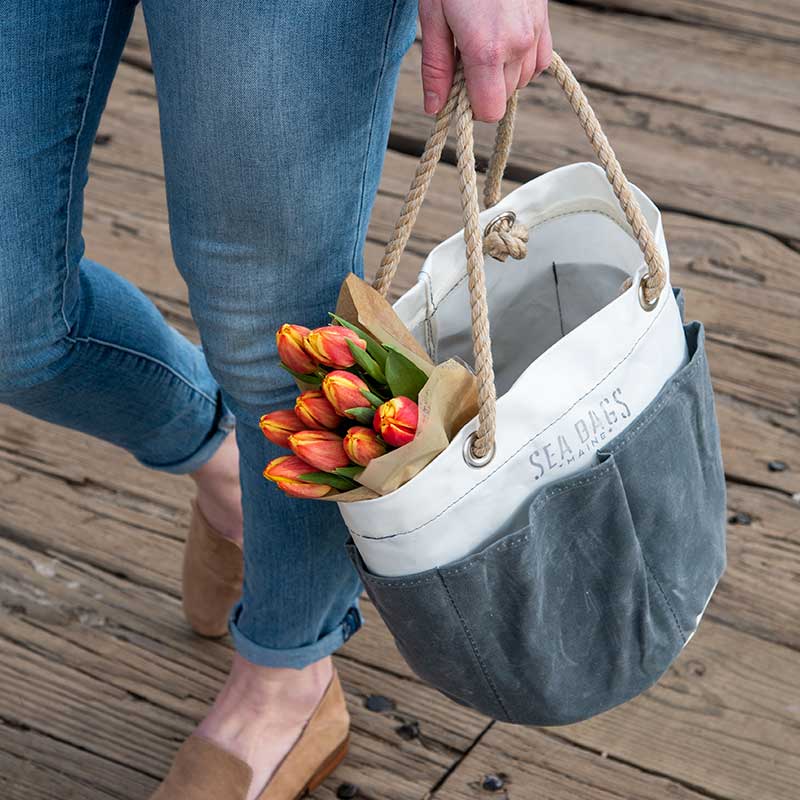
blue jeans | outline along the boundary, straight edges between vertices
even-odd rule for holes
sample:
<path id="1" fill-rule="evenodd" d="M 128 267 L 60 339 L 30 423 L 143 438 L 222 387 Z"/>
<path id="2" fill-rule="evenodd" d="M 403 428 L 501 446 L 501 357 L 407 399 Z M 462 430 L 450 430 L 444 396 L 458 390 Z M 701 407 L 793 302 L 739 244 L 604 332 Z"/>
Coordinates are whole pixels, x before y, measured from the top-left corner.
<path id="1" fill-rule="evenodd" d="M 334 504 L 286 498 L 260 476 L 264 466 L 277 453 L 258 430 L 259 415 L 291 404 L 297 391 L 277 364 L 274 331 L 283 321 L 324 325 L 346 274 L 362 271 L 362 249 L 386 144 L 399 65 L 415 34 L 416 0 L 238 0 L 143 0 L 159 100 L 172 245 L 176 263 L 188 286 L 192 312 L 201 334 L 202 351 L 175 331 L 136 287 L 85 256 L 81 229 L 83 193 L 92 143 L 134 13 L 134 0 L 9 0 L 0 16 L 0 331 L 0 401 L 39 418 L 93 435 L 127 449 L 146 466 L 174 473 L 192 472 L 208 460 L 234 426 L 240 451 L 245 533 L 245 587 L 230 624 L 236 647 L 248 660 L 267 666 L 300 668 L 332 652 L 360 627 L 359 582 L 344 550 L 346 531 Z"/>

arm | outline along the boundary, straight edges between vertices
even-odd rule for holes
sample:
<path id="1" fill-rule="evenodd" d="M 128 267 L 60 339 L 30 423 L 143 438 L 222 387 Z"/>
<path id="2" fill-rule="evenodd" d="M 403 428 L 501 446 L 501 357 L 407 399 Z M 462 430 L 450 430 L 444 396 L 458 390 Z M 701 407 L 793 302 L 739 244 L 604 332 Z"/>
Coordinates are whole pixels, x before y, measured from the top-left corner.
<path id="1" fill-rule="evenodd" d="M 487 122 L 497 121 L 503 116 L 508 97 L 546 69 L 552 57 L 552 39 L 549 25 L 547 0 L 420 0 L 419 5 L 423 39 L 422 72 L 425 112 L 436 114 L 445 102 L 452 84 L 455 66 L 455 47 L 457 47 L 463 63 L 467 87 L 475 118 Z"/>

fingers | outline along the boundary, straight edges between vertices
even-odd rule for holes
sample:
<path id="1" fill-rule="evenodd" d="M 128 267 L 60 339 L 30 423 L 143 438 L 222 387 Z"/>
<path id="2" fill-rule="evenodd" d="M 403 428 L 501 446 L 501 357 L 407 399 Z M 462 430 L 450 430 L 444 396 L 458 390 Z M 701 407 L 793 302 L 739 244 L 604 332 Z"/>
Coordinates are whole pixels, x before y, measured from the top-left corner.
<path id="1" fill-rule="evenodd" d="M 482 121 L 498 122 L 505 112 L 507 100 L 521 82 L 524 63 L 534 50 L 535 40 L 532 25 L 516 27 L 514 35 L 504 39 L 500 45 L 476 37 L 460 46 L 468 93 L 475 118 Z"/>
<path id="2" fill-rule="evenodd" d="M 505 112 L 506 100 L 506 84 L 502 65 L 494 65 L 490 66 L 478 65 L 469 67 L 465 65 L 464 72 L 469 97 L 475 119 L 487 122 L 496 122 L 500 120 Z"/>
<path id="3" fill-rule="evenodd" d="M 533 78 L 536 70 L 537 54 L 536 50 L 532 50 L 527 53 L 521 64 L 520 77 L 517 86 L 518 89 L 524 88 Z"/>
<path id="4" fill-rule="evenodd" d="M 420 20 L 422 31 L 422 76 L 425 112 L 429 114 L 437 114 L 445 104 L 452 85 L 455 68 L 455 55 L 453 35 L 444 15 L 440 2 L 429 3 L 420 6 Z"/>

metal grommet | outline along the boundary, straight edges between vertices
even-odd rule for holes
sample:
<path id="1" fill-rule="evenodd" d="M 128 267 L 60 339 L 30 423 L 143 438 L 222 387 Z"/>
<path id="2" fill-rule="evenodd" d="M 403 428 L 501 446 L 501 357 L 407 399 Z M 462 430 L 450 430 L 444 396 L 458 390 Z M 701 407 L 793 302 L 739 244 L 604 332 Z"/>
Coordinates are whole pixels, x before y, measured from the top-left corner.
<path id="1" fill-rule="evenodd" d="M 653 311 L 657 307 L 660 297 L 660 293 L 652 303 L 648 302 L 645 296 L 644 291 L 645 288 L 647 275 L 643 275 L 639 282 L 638 295 L 639 302 L 644 311 L 649 312 Z"/>
<path id="2" fill-rule="evenodd" d="M 508 222 L 509 229 L 515 223 L 517 218 L 515 212 L 511 211 L 507 211 L 501 213 L 495 217 L 485 226 L 483 234 L 484 238 L 487 238 L 502 222 Z"/>
<path id="3" fill-rule="evenodd" d="M 483 457 L 475 457 L 472 448 L 478 432 L 474 431 L 465 438 L 463 449 L 463 457 L 465 462 L 470 466 L 474 468 L 481 468 L 487 465 L 494 457 L 496 450 L 496 446 L 493 442 L 492 447 Z"/>

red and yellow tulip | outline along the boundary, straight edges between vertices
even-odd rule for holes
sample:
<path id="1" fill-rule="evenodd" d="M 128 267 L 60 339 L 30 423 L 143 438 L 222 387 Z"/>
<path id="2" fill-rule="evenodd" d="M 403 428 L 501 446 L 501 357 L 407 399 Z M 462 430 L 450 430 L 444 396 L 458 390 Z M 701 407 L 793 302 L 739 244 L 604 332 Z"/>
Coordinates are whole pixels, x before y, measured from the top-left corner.
<path id="1" fill-rule="evenodd" d="M 355 360 L 348 345 L 348 340 L 361 350 L 366 350 L 366 342 L 353 331 L 342 326 L 334 325 L 317 328 L 308 333 L 305 339 L 305 349 L 321 364 L 331 367 L 345 368 L 355 365 Z"/>
<path id="2" fill-rule="evenodd" d="M 305 349 L 304 343 L 307 336 L 310 332 L 308 328 L 287 323 L 281 326 L 276 335 L 276 342 L 280 359 L 285 366 L 297 373 L 306 374 L 314 372 L 318 366 Z"/>
<path id="3" fill-rule="evenodd" d="M 307 429 L 336 429 L 342 420 L 321 390 L 309 390 L 302 393 L 296 400 L 294 412 L 300 420 L 304 423 L 303 427 Z"/>
<path id="4" fill-rule="evenodd" d="M 373 424 L 375 430 L 379 433 L 386 443 L 393 447 L 401 447 L 414 439 L 418 423 L 418 406 L 414 401 L 406 397 L 398 396 L 384 403 L 377 409 Z"/>
<path id="5" fill-rule="evenodd" d="M 332 492 L 332 486 L 307 482 L 300 479 L 301 475 L 315 472 L 315 468 L 295 455 L 288 455 L 275 458 L 268 464 L 263 473 L 264 477 L 273 482 L 289 496 L 304 498 L 320 498 Z"/>
<path id="6" fill-rule="evenodd" d="M 298 417 L 292 409 L 275 411 L 265 414 L 260 418 L 260 428 L 267 439 L 277 445 L 287 448 L 289 436 L 308 427 Z"/>
<path id="7" fill-rule="evenodd" d="M 342 370 L 334 370 L 326 375 L 322 382 L 322 391 L 337 413 L 343 416 L 352 416 L 345 413 L 348 409 L 357 408 L 373 408 L 370 402 L 361 392 L 368 390 L 367 384 L 360 378 L 352 373 Z"/>
<path id="8" fill-rule="evenodd" d="M 327 472 L 350 465 L 350 460 L 344 450 L 342 437 L 330 431 L 316 430 L 304 430 L 289 436 L 289 446 L 294 454 L 309 464 L 316 470 Z"/>
<path id="9" fill-rule="evenodd" d="M 377 433 L 372 429 L 362 426 L 353 426 L 347 432 L 343 441 L 343 447 L 346 453 L 355 464 L 366 467 L 372 459 L 384 455 L 387 451 L 387 447 L 378 437 Z"/>

